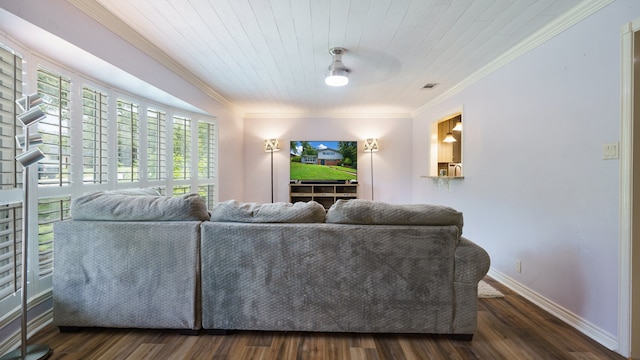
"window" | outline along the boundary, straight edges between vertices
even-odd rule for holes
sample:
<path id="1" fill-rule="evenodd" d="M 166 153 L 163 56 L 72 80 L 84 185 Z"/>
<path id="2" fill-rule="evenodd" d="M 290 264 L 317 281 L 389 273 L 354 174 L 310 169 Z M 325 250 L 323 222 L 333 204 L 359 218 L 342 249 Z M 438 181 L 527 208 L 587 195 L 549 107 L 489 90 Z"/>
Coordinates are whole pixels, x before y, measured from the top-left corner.
<path id="1" fill-rule="evenodd" d="M 0 300 L 4 299 L 8 296 L 19 290 L 22 282 L 21 277 L 21 257 L 22 235 L 21 228 L 18 228 L 22 222 L 22 207 L 18 204 L 8 204 L 0 206 Z"/>
<path id="2" fill-rule="evenodd" d="M 178 110 L 162 104 L 152 104 L 144 99 L 137 103 L 126 99 L 135 96 L 105 86 L 40 58 L 33 53 L 27 64 L 14 50 L 5 47 L 0 37 L 0 315 L 16 315 L 20 304 L 19 290 L 22 285 L 23 192 L 19 189 L 22 183 L 23 167 L 14 159 L 19 152 L 14 136 L 22 133 L 22 126 L 16 125 L 16 116 L 20 111 L 14 101 L 23 96 L 23 86 L 28 86 L 31 93 L 37 91 L 44 101 L 40 107 L 47 117 L 31 128 L 32 133 L 39 132 L 44 140 L 40 147 L 47 157 L 29 172 L 38 185 L 29 199 L 29 208 L 34 220 L 29 223 L 29 264 L 28 281 L 30 293 L 41 295 L 43 300 L 50 293 L 54 261 L 54 246 L 53 227 L 56 222 L 68 219 L 71 196 L 97 190 L 132 187 L 155 187 L 163 194 L 178 195 L 196 191 L 204 197 L 210 207 L 214 206 L 216 185 L 216 122 L 207 116 L 200 117 L 196 126 L 191 119 L 198 115 L 180 110 L 180 116 L 171 116 Z M 28 77 L 22 74 L 33 74 L 34 84 L 22 84 Z"/>
<path id="3" fill-rule="evenodd" d="M 22 253 L 22 211 L 21 196 L 12 191 L 22 183 L 22 169 L 14 159 L 18 151 L 14 136 L 22 132 L 21 127 L 16 124 L 17 107 L 14 101 L 22 96 L 23 61 L 21 57 L 0 44 L 0 193 L 4 201 L 0 204 L 0 300 L 2 304 L 8 302 L 10 307 L 17 305 L 16 297 L 9 296 L 21 289 L 22 279 L 21 275 Z"/>
<path id="4" fill-rule="evenodd" d="M 117 170 L 118 182 L 133 182 L 140 180 L 138 155 L 139 143 L 139 130 L 138 105 L 131 102 L 127 102 L 119 99 L 117 102 L 117 134 L 118 148 L 117 159 L 118 157 Z"/>
<path id="5" fill-rule="evenodd" d="M 22 58 L 8 50 L 0 46 L 0 149 L 2 156 L 0 156 L 0 189 L 6 190 L 14 188 L 18 182 L 17 174 L 22 171 L 21 167 L 17 167 L 14 159 L 17 149 L 14 138 L 19 133 L 21 133 L 21 127 L 17 126 L 15 121 L 16 109 L 15 100 L 21 96 L 22 84 Z"/>
<path id="6" fill-rule="evenodd" d="M 202 185 L 198 187 L 198 193 L 205 201 L 207 208 L 209 209 L 213 208 L 213 207 L 215 203 L 215 193 L 214 195 L 215 186 L 213 185 Z"/>
<path id="7" fill-rule="evenodd" d="M 177 180 L 186 180 L 191 178 L 191 120 L 185 117 L 173 116 L 173 177 Z"/>
<path id="8" fill-rule="evenodd" d="M 53 224 L 56 222 L 69 219 L 69 214 L 70 196 L 47 199 L 40 199 L 38 205 L 38 260 L 39 268 L 38 277 L 43 277 L 51 274 L 53 270 Z"/>
<path id="9" fill-rule="evenodd" d="M 207 122 L 198 122 L 198 178 L 205 179 L 213 179 L 215 176 L 215 169 L 214 165 L 215 157 L 215 125 Z"/>
<path id="10" fill-rule="evenodd" d="M 70 184 L 70 133 L 69 129 L 70 117 L 70 78 L 42 68 L 37 70 L 37 82 L 38 92 L 45 102 L 41 106 L 47 117 L 38 123 L 38 129 L 43 139 L 43 144 L 39 146 L 47 157 L 38 163 L 38 185 L 61 186 Z"/>
<path id="11" fill-rule="evenodd" d="M 177 185 L 179 186 L 174 186 L 172 192 L 173 196 L 183 195 L 185 194 L 189 194 L 191 190 L 189 185 Z"/>
<path id="12" fill-rule="evenodd" d="M 83 152 L 83 183 L 90 184 L 107 183 L 108 179 L 107 156 L 108 152 L 107 147 L 107 95 L 99 91 L 84 87 L 83 90 Z"/>
<path id="13" fill-rule="evenodd" d="M 216 160 L 215 153 L 216 136 L 215 131 L 215 124 L 201 121 L 198 124 L 198 179 L 208 180 L 213 182 L 215 177 L 215 164 Z M 212 183 L 198 186 L 198 192 L 200 196 L 204 198 L 208 208 L 213 208 L 215 201 L 215 187 Z"/>
<path id="14" fill-rule="evenodd" d="M 166 180 L 166 113 L 164 112 L 153 109 L 148 109 L 147 114 L 147 175 L 149 180 Z"/>

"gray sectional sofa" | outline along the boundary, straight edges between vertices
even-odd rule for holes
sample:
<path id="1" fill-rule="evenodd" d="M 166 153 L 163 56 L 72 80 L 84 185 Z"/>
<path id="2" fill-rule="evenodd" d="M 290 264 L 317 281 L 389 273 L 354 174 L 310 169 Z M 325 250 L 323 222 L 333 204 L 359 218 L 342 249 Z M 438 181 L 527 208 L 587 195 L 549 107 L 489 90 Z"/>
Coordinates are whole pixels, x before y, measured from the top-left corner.
<path id="1" fill-rule="evenodd" d="M 327 212 L 316 202 L 261 204 L 228 201 L 217 204 L 203 220 L 200 208 L 196 217 L 177 221 L 128 220 L 110 215 L 98 221 L 86 216 L 90 212 L 85 208 L 79 218 L 55 225 L 54 323 L 62 327 L 116 327 L 171 328 L 194 331 L 202 328 L 213 331 L 242 330 L 349 332 L 459 334 L 470 338 L 477 327 L 477 285 L 489 268 L 489 257 L 483 249 L 462 236 L 462 214 L 450 208 L 432 205 L 394 205 L 363 200 L 340 200 Z M 152 200 L 147 196 L 117 200 L 143 203 Z M 111 194 L 97 197 L 112 202 Z"/>
<path id="2" fill-rule="evenodd" d="M 54 270 L 53 277 L 54 323 L 64 329 L 71 329 L 79 327 L 154 328 L 180 329 L 186 332 L 201 329 L 199 301 L 199 256 L 200 228 L 202 222 L 209 219 L 205 203 L 198 195 L 192 194 L 170 198 L 161 196 L 156 192 L 143 189 L 138 192 L 126 191 L 93 193 L 76 199 L 72 202 L 71 215 L 74 220 L 54 223 Z"/>

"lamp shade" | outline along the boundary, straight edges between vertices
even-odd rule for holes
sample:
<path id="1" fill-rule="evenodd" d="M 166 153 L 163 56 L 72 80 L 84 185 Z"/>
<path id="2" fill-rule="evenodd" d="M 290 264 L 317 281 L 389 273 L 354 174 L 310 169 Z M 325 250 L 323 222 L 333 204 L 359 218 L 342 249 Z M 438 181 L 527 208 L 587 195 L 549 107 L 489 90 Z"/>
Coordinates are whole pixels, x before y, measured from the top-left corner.
<path id="1" fill-rule="evenodd" d="M 46 116 L 40 109 L 36 107 L 19 115 L 17 115 L 18 120 L 25 126 L 29 126 L 34 123 L 36 123 L 46 118 Z"/>
<path id="2" fill-rule="evenodd" d="M 30 146 L 34 145 L 38 145 L 43 143 L 42 135 L 38 133 L 34 134 L 30 134 L 29 137 L 29 144 Z M 25 147 L 25 136 L 22 134 L 14 136 L 19 147 L 22 149 Z"/>
<path id="3" fill-rule="evenodd" d="M 265 152 L 270 152 L 279 151 L 280 149 L 280 145 L 278 139 L 266 139 L 264 143 L 264 146 Z"/>
<path id="4" fill-rule="evenodd" d="M 463 126 L 461 121 L 458 121 L 455 126 L 454 126 L 452 130 L 455 131 L 462 131 L 462 126 Z"/>
<path id="5" fill-rule="evenodd" d="M 452 143 L 457 141 L 453 135 L 452 132 L 448 132 L 443 140 L 444 143 Z"/>
<path id="6" fill-rule="evenodd" d="M 375 152 L 379 151 L 378 139 L 373 138 L 369 138 L 365 140 L 364 147 L 364 151 L 367 152 Z"/>
<path id="7" fill-rule="evenodd" d="M 26 168 L 39 161 L 45 158 L 45 156 L 42 151 L 38 148 L 34 148 L 30 150 L 22 153 L 16 156 L 15 159 L 22 164 L 22 166 Z"/>
<path id="8" fill-rule="evenodd" d="M 16 100 L 16 104 L 20 107 L 22 111 L 25 111 L 30 109 L 35 106 L 39 105 L 43 103 L 43 99 L 41 98 L 39 94 L 35 93 L 27 96 L 25 96 Z"/>

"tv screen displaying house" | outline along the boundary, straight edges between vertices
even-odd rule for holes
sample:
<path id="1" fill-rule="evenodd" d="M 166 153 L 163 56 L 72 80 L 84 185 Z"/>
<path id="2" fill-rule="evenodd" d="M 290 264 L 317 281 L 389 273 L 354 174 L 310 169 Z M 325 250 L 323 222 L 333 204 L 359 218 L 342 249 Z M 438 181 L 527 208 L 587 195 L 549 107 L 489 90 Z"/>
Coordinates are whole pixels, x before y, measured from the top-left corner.
<path id="1" fill-rule="evenodd" d="M 357 141 L 291 141 L 290 146 L 290 180 L 294 181 L 315 182 L 326 182 L 353 181 L 357 180 Z"/>

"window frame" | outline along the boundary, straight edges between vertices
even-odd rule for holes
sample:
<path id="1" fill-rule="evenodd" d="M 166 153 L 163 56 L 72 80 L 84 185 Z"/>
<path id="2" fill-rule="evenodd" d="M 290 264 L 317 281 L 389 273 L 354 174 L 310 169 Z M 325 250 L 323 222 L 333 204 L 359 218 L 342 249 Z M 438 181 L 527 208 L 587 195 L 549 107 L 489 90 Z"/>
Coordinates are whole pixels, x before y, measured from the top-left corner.
<path id="1" fill-rule="evenodd" d="M 152 109 L 164 112 L 167 119 L 176 114 L 190 118 L 193 124 L 197 121 L 210 121 L 217 127 L 217 119 L 213 116 L 175 108 L 169 105 L 155 102 L 117 88 L 110 87 L 85 75 L 74 71 L 30 51 L 0 35 L 0 46 L 20 55 L 22 59 L 20 86 L 21 95 L 35 92 L 37 88 L 37 69 L 42 68 L 58 73 L 70 79 L 69 92 L 69 121 L 68 125 L 69 139 L 69 182 L 59 186 L 38 186 L 36 171 L 30 171 L 30 185 L 36 189 L 35 196 L 31 196 L 30 218 L 41 220 L 38 213 L 38 203 L 58 198 L 72 199 L 85 193 L 93 191 L 154 186 L 166 195 L 171 196 L 173 187 L 184 185 L 191 192 L 197 192 L 202 184 L 213 184 L 213 190 L 217 189 L 217 179 L 198 179 L 193 171 L 198 165 L 191 163 L 191 177 L 187 180 L 174 181 L 170 173 L 162 180 L 147 179 L 145 175 L 147 171 L 147 110 Z M 105 183 L 83 183 L 83 123 L 82 90 L 84 86 L 106 93 L 107 99 L 107 128 L 108 150 Z M 117 183 L 117 153 L 117 120 L 116 103 L 118 99 L 135 102 L 138 106 L 138 123 L 140 128 L 138 148 L 139 158 L 139 179 L 133 182 Z M 34 306 L 51 298 L 51 272 L 40 274 L 39 238 L 44 236 L 48 246 L 52 246 L 49 242 L 50 225 L 55 221 L 43 217 L 43 221 L 29 221 L 29 264 L 37 264 L 29 267 L 28 292 L 30 304 Z M 14 163 L 14 177 L 17 183 L 10 189 L 0 189 L 0 204 L 18 204 L 17 213 L 21 215 L 22 191 L 19 187 L 21 168 Z M 0 300 L 0 329 L 19 315 L 20 296 L 8 295 L 4 300 Z M 165 136 L 166 154 L 171 154 L 172 132 L 167 122 Z M 193 145 L 197 135 L 191 125 L 191 162 L 195 161 L 197 152 Z M 61 209 L 59 219 L 67 219 L 68 209 Z M 170 169 L 172 165 L 172 158 L 167 155 L 165 168 Z M 15 244 L 20 245 L 21 233 L 16 230 Z M 218 139 L 214 142 L 217 154 Z M 50 255 L 47 248 L 46 257 Z"/>

